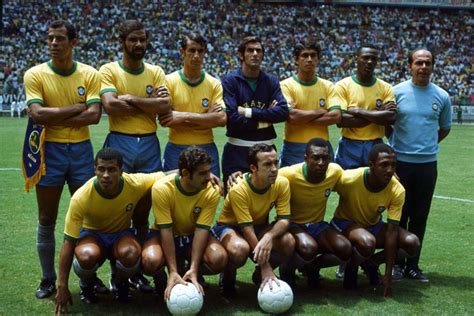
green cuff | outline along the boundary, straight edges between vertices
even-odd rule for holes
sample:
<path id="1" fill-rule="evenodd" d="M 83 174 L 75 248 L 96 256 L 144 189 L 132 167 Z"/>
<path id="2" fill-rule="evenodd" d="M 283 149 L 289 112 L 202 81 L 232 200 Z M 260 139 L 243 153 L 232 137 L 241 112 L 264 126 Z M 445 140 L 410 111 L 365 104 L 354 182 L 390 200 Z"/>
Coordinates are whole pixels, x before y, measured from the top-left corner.
<path id="1" fill-rule="evenodd" d="M 238 226 L 240 227 L 244 227 L 253 226 L 253 222 L 245 222 L 243 223 L 239 223 Z"/>
<path id="2" fill-rule="evenodd" d="M 397 225 L 399 225 L 399 221 L 390 219 L 388 219 L 387 222 L 391 224 L 399 226 Z"/>
<path id="3" fill-rule="evenodd" d="M 78 241 L 78 238 L 75 238 L 71 236 L 66 234 L 65 232 L 64 234 L 64 239 L 66 239 L 75 243 Z"/>
<path id="4" fill-rule="evenodd" d="M 211 227 L 206 225 L 200 224 L 196 224 L 196 227 L 202 229 L 209 231 Z"/>
<path id="5" fill-rule="evenodd" d="M 29 106 L 33 103 L 35 103 L 44 104 L 43 100 L 38 98 L 39 99 L 31 99 L 27 101 L 27 106 Z"/>
<path id="6" fill-rule="evenodd" d="M 99 103 L 102 101 L 98 98 L 93 98 L 95 99 L 91 99 L 86 102 L 86 105 L 89 106 L 94 103 Z"/>
<path id="7" fill-rule="evenodd" d="M 156 225 L 159 229 L 163 229 L 170 228 L 173 226 L 173 223 L 169 223 L 165 224 L 160 224 Z"/>
<path id="8" fill-rule="evenodd" d="M 116 92 L 118 91 L 114 88 L 105 88 L 101 90 L 99 94 L 102 95 L 108 92 Z"/>
<path id="9" fill-rule="evenodd" d="M 330 106 L 332 107 L 328 108 L 328 112 L 331 111 L 337 110 L 341 110 L 341 106 L 339 105 L 333 105 L 335 106 Z"/>
<path id="10" fill-rule="evenodd" d="M 289 220 L 291 216 L 292 215 L 277 215 L 276 219 L 278 220 L 282 219 Z"/>

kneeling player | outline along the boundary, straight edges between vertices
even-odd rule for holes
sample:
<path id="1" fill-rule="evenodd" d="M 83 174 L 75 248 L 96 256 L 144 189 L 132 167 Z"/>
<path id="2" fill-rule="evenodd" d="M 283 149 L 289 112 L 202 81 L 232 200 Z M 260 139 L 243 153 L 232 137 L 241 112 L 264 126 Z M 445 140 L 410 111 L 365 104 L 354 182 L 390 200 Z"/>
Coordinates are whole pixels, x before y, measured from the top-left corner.
<path id="1" fill-rule="evenodd" d="M 64 234 L 65 239 L 60 253 L 58 291 L 56 297 L 56 313 L 67 313 L 67 303 L 73 303 L 68 287 L 69 273 L 72 265 L 75 272 L 80 278 L 81 300 L 86 303 L 96 303 L 97 299 L 94 289 L 94 278 L 96 270 L 108 257 L 112 263 L 112 274 L 111 285 L 117 299 L 121 301 L 126 301 L 130 300 L 128 283 L 127 279 L 139 270 L 141 247 L 130 229 L 132 214 L 137 203 L 151 188 L 155 180 L 165 176 L 162 172 L 147 174 L 127 174 L 122 172 L 123 156 L 116 150 L 112 148 L 104 148 L 98 152 L 95 161 L 95 172 L 96 176 L 83 185 L 72 197 L 66 219 Z"/>
<path id="2" fill-rule="evenodd" d="M 290 211 L 289 203 L 290 197 L 290 191 L 287 179 L 278 175 L 278 159 L 277 154 L 273 147 L 265 144 L 258 144 L 251 147 L 248 155 L 249 173 L 245 173 L 242 180 L 232 187 L 226 197 L 221 215 L 212 230 L 213 234 L 219 239 L 229 255 L 229 263 L 221 277 L 220 283 L 225 297 L 232 297 L 235 293 L 236 269 L 244 265 L 248 256 L 252 253 L 252 260 L 257 263 L 257 267 L 252 277 L 253 282 L 257 285 L 263 287 L 266 283 L 276 279 L 272 267 L 278 266 L 281 261 L 289 259 L 293 255 L 295 240 L 288 231 Z M 276 207 L 277 219 L 272 224 L 268 223 L 269 213 L 274 206 Z"/>
<path id="3" fill-rule="evenodd" d="M 304 162 L 280 169 L 278 173 L 289 180 L 291 192 L 290 204 L 291 208 L 291 218 L 290 231 L 296 239 L 294 260 L 280 267 L 280 275 L 282 279 L 294 284 L 294 271 L 296 267 L 305 271 L 308 278 L 308 285 L 315 288 L 319 282 L 319 269 L 336 265 L 349 260 L 352 252 L 350 243 L 346 237 L 339 233 L 324 220 L 327 201 L 334 187 L 338 183 L 343 171 L 339 165 L 330 162 L 330 149 L 328 143 L 320 138 L 313 138 L 307 143 L 304 158 Z M 318 253 L 322 254 L 316 257 Z"/>
<path id="4" fill-rule="evenodd" d="M 209 230 L 212 224 L 220 197 L 220 188 L 211 184 L 211 158 L 207 152 L 196 147 L 190 147 L 179 154 L 179 174 L 168 176 L 161 180 L 156 182 L 152 190 L 152 201 L 155 220 L 151 233 L 151 238 L 146 242 L 142 253 L 143 269 L 147 275 L 158 276 L 166 260 L 169 276 L 164 295 L 168 300 L 172 287 L 178 283 L 185 284 L 185 280 L 191 281 L 201 293 L 205 293 L 198 281 L 199 274 L 216 274 L 221 272 L 227 264 L 227 254 L 223 247 L 213 236 L 209 235 Z M 189 269 L 183 274 L 185 258 L 189 263 Z"/>
<path id="5" fill-rule="evenodd" d="M 369 166 L 352 170 L 346 170 L 335 188 L 340 197 L 339 202 L 332 221 L 333 226 L 341 232 L 349 239 L 353 247 L 353 254 L 347 265 L 344 276 L 344 288 L 353 289 L 357 287 L 357 272 L 359 264 L 369 276 L 371 284 L 376 285 L 378 281 L 378 265 L 384 261 L 386 262 L 385 274 L 382 281 L 385 296 L 390 296 L 391 276 L 394 260 L 397 255 L 404 256 L 414 256 L 420 247 L 419 238 L 398 226 L 405 197 L 405 189 L 394 176 L 396 161 L 396 155 L 392 148 L 385 144 L 377 144 L 369 152 Z M 382 215 L 387 210 L 387 223 L 383 222 Z M 375 248 L 383 248 L 384 250 L 374 255 Z"/>

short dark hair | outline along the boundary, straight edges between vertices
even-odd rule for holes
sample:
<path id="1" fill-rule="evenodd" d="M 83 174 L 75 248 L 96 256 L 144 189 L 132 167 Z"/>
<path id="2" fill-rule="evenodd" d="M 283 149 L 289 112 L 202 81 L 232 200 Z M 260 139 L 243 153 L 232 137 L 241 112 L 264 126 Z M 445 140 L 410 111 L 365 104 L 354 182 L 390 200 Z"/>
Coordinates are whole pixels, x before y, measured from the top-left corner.
<path id="1" fill-rule="evenodd" d="M 120 24 L 118 28 L 119 38 L 123 41 L 125 41 L 129 34 L 135 31 L 145 30 L 144 26 L 140 21 L 136 20 L 126 20 L 121 23 Z M 146 32 L 147 40 L 149 37 L 149 32 Z"/>
<path id="2" fill-rule="evenodd" d="M 329 145 L 327 141 L 321 138 L 313 138 L 309 140 L 306 146 L 306 150 L 305 151 L 306 155 L 309 155 L 310 153 L 310 148 L 314 146 L 315 147 L 320 147 L 327 148 L 329 151 Z"/>
<path id="3" fill-rule="evenodd" d="M 123 156 L 121 152 L 114 148 L 110 147 L 105 147 L 98 151 L 95 158 L 95 164 L 96 166 L 99 159 L 108 161 L 112 160 L 116 160 L 119 168 L 122 169 L 123 163 Z"/>
<path id="4" fill-rule="evenodd" d="M 268 145 L 263 143 L 259 143 L 252 146 L 249 151 L 248 154 L 247 158 L 248 166 L 253 165 L 257 167 L 258 165 L 257 154 L 261 152 L 270 152 L 275 151 L 275 149 L 272 145 Z"/>
<path id="5" fill-rule="evenodd" d="M 77 38 L 77 33 L 76 29 L 73 24 L 68 21 L 62 20 L 55 20 L 49 24 L 49 28 L 53 28 L 54 29 L 58 28 L 65 27 L 67 31 L 67 36 L 69 40 L 72 40 Z"/>
<path id="6" fill-rule="evenodd" d="M 381 143 L 373 146 L 371 150 L 369 151 L 368 160 L 370 162 L 375 163 L 380 153 L 395 154 L 395 152 L 393 148 L 386 144 Z"/>
<path id="7" fill-rule="evenodd" d="M 201 34 L 197 33 L 189 33 L 191 34 L 187 34 L 182 37 L 180 43 L 181 48 L 185 50 L 187 47 L 187 42 L 189 41 L 193 41 L 197 43 L 203 47 L 206 48 L 207 41 L 206 40 Z"/>
<path id="8" fill-rule="evenodd" d="M 410 51 L 408 55 L 408 61 L 410 66 L 413 63 L 414 59 L 414 54 L 419 51 L 424 50 L 428 51 L 431 55 L 432 57 L 431 62 L 432 60 L 432 64 L 434 67 L 435 59 L 435 54 L 431 51 L 425 47 L 420 47 Z"/>
<path id="9" fill-rule="evenodd" d="M 179 174 L 182 175 L 182 170 L 186 169 L 192 175 L 200 165 L 205 164 L 211 164 L 212 160 L 211 156 L 204 150 L 196 146 L 190 146 L 181 152 L 179 156 L 178 166 L 179 170 Z"/>
<path id="10" fill-rule="evenodd" d="M 241 41 L 238 47 L 238 52 L 243 56 L 245 52 L 247 45 L 251 43 L 260 43 L 262 47 L 262 52 L 264 56 L 265 50 L 262 40 L 259 37 L 255 36 L 247 36 Z"/>
<path id="11" fill-rule="evenodd" d="M 366 43 L 363 44 L 358 48 L 356 53 L 359 57 L 361 53 L 364 48 L 374 49 L 375 50 L 380 51 L 380 48 L 372 44 Z"/>
<path id="12" fill-rule="evenodd" d="M 316 51 L 318 59 L 320 59 L 321 52 L 321 48 L 317 42 L 312 40 L 308 40 L 301 41 L 296 44 L 294 48 L 293 53 L 294 58 L 298 58 L 301 52 L 305 49 L 311 49 Z"/>

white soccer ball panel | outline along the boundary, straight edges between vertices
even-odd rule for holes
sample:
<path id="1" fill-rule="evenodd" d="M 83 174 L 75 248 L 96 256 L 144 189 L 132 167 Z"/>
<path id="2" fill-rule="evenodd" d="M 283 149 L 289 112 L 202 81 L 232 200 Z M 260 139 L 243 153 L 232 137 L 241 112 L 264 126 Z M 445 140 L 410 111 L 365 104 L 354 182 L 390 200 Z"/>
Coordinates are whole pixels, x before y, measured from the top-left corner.
<path id="1" fill-rule="evenodd" d="M 293 303 L 293 293 L 291 288 L 285 281 L 279 280 L 280 287 L 274 282 L 272 282 L 272 290 L 267 282 L 263 289 L 259 289 L 257 296 L 258 302 L 263 311 L 276 314 L 285 312 L 290 309 Z"/>
<path id="2" fill-rule="evenodd" d="M 171 291 L 169 300 L 166 301 L 169 312 L 173 315 L 196 315 L 201 309 L 203 305 L 203 297 L 192 283 L 188 282 L 187 285 L 178 284 L 173 287 Z"/>

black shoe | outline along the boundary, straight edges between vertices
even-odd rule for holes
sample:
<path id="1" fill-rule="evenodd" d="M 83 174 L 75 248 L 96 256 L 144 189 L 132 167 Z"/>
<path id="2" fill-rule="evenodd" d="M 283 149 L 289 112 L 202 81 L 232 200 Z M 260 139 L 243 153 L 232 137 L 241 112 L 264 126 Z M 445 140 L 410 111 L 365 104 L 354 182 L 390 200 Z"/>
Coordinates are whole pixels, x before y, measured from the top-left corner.
<path id="1" fill-rule="evenodd" d="M 228 299 L 231 299 L 235 297 L 237 293 L 236 288 L 236 269 L 231 272 L 227 271 L 219 274 L 219 285 L 221 289 L 222 296 L 223 296 Z"/>
<path id="2" fill-rule="evenodd" d="M 426 283 L 429 282 L 429 279 L 423 274 L 421 268 L 420 270 L 418 266 L 413 266 L 415 267 L 406 267 L 405 273 L 405 277 L 411 279 Z"/>
<path id="3" fill-rule="evenodd" d="M 36 291 L 36 294 L 35 294 L 38 299 L 41 299 L 46 298 L 51 296 L 56 292 L 56 288 L 55 284 L 56 280 L 52 279 L 42 279 L 39 286 Z"/>
<path id="4" fill-rule="evenodd" d="M 403 266 L 399 265 L 394 265 L 392 269 L 392 281 L 399 281 L 403 279 L 404 275 L 404 270 Z"/>
<path id="5" fill-rule="evenodd" d="M 305 273 L 307 276 L 307 283 L 309 288 L 315 288 L 319 287 L 320 281 L 321 280 L 320 273 L 320 269 L 317 268 L 313 266 L 305 266 Z"/>
<path id="6" fill-rule="evenodd" d="M 282 264 L 279 268 L 280 275 L 280 279 L 284 281 L 289 284 L 291 288 L 294 288 L 296 285 L 296 280 L 295 269 L 293 269 L 289 268 L 286 264 Z"/>
<path id="7" fill-rule="evenodd" d="M 95 275 L 93 280 L 94 288 L 96 294 L 105 295 L 109 293 L 109 290 L 102 281 L 102 280 Z"/>
<path id="8" fill-rule="evenodd" d="M 355 268 L 349 268 L 346 266 L 344 273 L 343 287 L 346 289 L 351 290 L 352 290 L 357 288 L 357 277 L 358 269 L 357 265 Z"/>
<path id="9" fill-rule="evenodd" d="M 347 264 L 343 263 L 339 265 L 338 269 L 335 274 L 337 279 L 343 279 L 344 277 L 344 273 L 346 265 Z"/>
<path id="10" fill-rule="evenodd" d="M 131 296 L 129 290 L 130 289 L 129 284 L 127 281 L 119 282 L 117 282 L 114 275 L 112 273 L 110 281 L 110 289 L 115 295 L 116 300 L 127 303 L 131 300 Z"/>
<path id="11" fill-rule="evenodd" d="M 95 289 L 96 285 L 95 284 L 95 280 L 93 280 L 93 283 L 87 284 L 85 282 L 84 284 L 82 280 L 79 282 L 80 290 L 81 288 L 80 297 L 81 301 L 86 304 L 94 304 L 98 302 L 99 300 L 97 296 L 96 295 Z"/>
<path id="12" fill-rule="evenodd" d="M 373 261 L 367 260 L 360 265 L 362 269 L 369 279 L 369 283 L 374 286 L 378 285 L 380 280 L 380 273 L 377 265 L 372 262 Z"/>
<path id="13" fill-rule="evenodd" d="M 153 278 L 155 286 L 155 295 L 162 297 L 167 286 L 167 275 L 163 268 L 157 275 L 156 274 Z"/>
<path id="14" fill-rule="evenodd" d="M 254 284 L 258 287 L 260 287 L 261 281 L 262 283 L 261 268 L 258 266 L 256 266 L 254 271 L 252 275 L 252 280 Z"/>
<path id="15" fill-rule="evenodd" d="M 131 288 L 139 290 L 144 293 L 151 293 L 155 290 L 154 289 L 150 284 L 149 282 L 142 273 L 138 273 L 128 279 L 129 284 Z"/>

